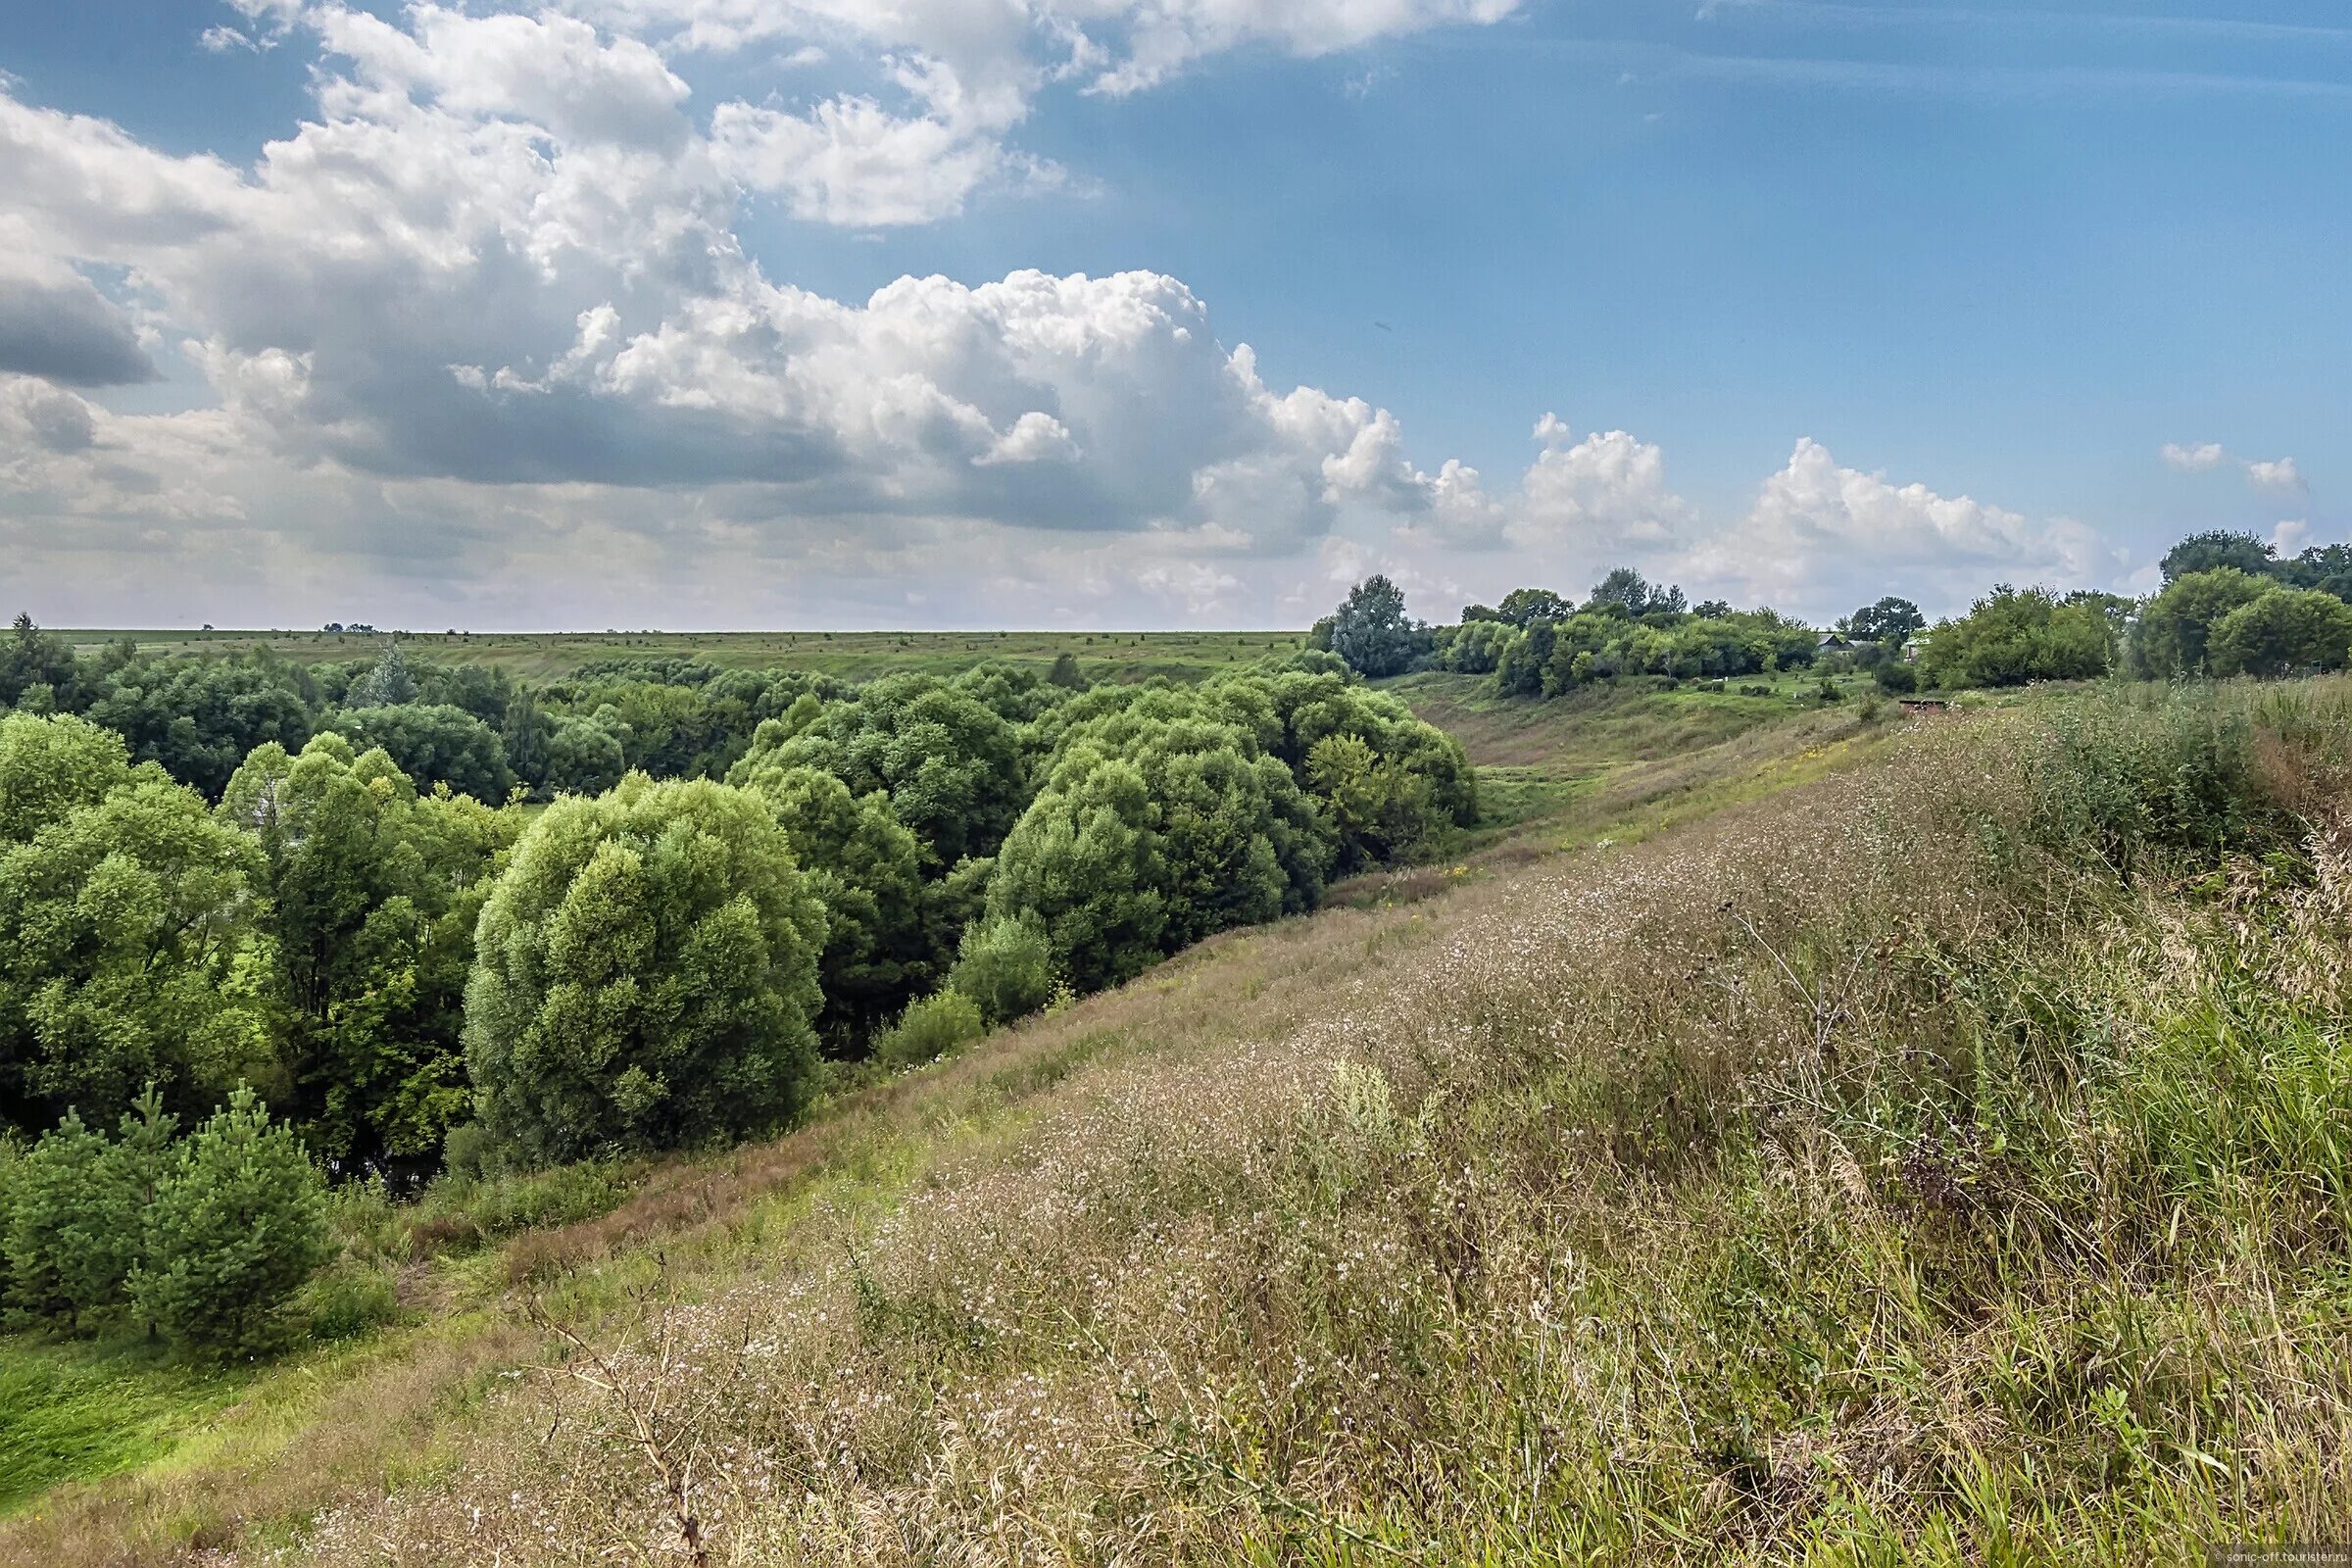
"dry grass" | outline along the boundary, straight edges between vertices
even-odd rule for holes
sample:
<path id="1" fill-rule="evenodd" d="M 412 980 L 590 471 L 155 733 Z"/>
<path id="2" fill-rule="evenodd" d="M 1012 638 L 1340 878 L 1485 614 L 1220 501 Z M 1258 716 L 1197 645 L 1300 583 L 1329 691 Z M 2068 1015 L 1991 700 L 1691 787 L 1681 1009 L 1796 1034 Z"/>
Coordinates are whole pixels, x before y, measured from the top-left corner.
<path id="1" fill-rule="evenodd" d="M 433 1424 L 447 1460 L 405 1485 L 358 1463 L 332 1477 L 346 1495 L 283 1546 L 250 1535 L 228 1558 L 331 1564 L 1351 1562 L 2192 1560 L 2212 1539 L 2329 1539 L 2352 1482 L 2352 1348 L 2345 1333 L 2352 1078 L 2341 1052 L 2352 850 L 2340 832 L 2214 870 L 2134 849 L 2129 885 L 2082 840 L 2056 837 L 2061 749 L 2029 713 L 1909 735 L 1886 760 L 1614 848 L 1456 881 L 1425 899 L 1226 935 L 1125 987 L 868 1094 L 781 1144 L 667 1174 L 612 1214 L 512 1249 L 500 1354 L 534 1371 Z M 98 1490 L 88 1535 L 0 1536 L 19 1561 L 104 1561 L 172 1501 Z M 2291 737 L 2259 764 L 2313 810 L 2346 797 Z M 317 1474 L 243 1508 L 251 1518 L 300 1516 L 325 1488 Z"/>

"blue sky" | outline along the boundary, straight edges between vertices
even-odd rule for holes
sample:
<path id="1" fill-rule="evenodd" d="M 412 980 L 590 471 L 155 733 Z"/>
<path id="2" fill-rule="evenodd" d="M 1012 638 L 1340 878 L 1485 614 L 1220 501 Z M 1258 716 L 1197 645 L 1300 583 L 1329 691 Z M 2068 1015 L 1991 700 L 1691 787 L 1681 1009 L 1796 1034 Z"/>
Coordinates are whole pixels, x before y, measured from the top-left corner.
<path id="1" fill-rule="evenodd" d="M 18 598 L 49 621 L 749 625 L 1302 623 L 1362 570 L 1391 569 L 1433 617 L 1528 580 L 1576 589 L 1620 560 L 1703 591 L 1827 617 L 1886 591 L 1948 611 L 1996 579 L 2140 589 L 2167 543 L 2193 527 L 2244 526 L 2292 546 L 2341 538 L 2352 130 L 2352 26 L 2317 4 L 2051 5 L 1547 0 L 585 0 L 564 9 L 114 0 L 91 7 L 7 6 L 0 48 L 0 516 Z"/>

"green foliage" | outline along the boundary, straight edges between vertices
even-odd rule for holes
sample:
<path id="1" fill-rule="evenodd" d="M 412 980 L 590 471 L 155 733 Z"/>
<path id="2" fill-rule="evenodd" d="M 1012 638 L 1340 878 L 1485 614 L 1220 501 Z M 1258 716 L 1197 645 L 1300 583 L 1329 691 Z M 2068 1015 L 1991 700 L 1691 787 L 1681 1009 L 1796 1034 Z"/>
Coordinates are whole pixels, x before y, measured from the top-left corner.
<path id="1" fill-rule="evenodd" d="M 542 697 L 559 716 L 590 721 L 621 748 L 621 767 L 612 768 L 607 748 L 586 733 L 574 736 L 562 788 L 590 793 L 597 779 L 631 767 L 658 777 L 721 777 L 744 754 L 760 724 L 783 714 L 802 699 L 838 697 L 846 690 L 832 680 L 792 670 L 725 668 L 693 659 L 594 660 L 542 689 Z"/>
<path id="2" fill-rule="evenodd" d="M 2230 565 L 2179 574 L 2141 607 L 2129 651 L 2132 673 L 2158 679 L 2208 673 L 2208 642 L 2214 626 L 2233 611 L 2261 597 L 2269 588 L 2268 580 Z"/>
<path id="3" fill-rule="evenodd" d="M 365 676 L 353 682 L 344 697 L 344 706 L 355 710 L 387 706 L 403 706 L 416 703 L 418 695 L 417 683 L 409 671 L 398 639 L 387 640 L 377 661 Z"/>
<path id="4" fill-rule="evenodd" d="M 1575 612 L 1575 606 L 1553 591 L 1540 588 L 1522 587 L 1507 592 L 1495 613 L 1499 619 L 1523 629 L 1541 622 L 1557 623 Z"/>
<path id="5" fill-rule="evenodd" d="M 2171 549 L 2163 559 L 2160 570 L 2167 586 L 2185 576 L 2225 568 L 2256 576 L 2268 575 L 2275 564 L 2275 551 L 2252 533 L 2224 530 L 2211 530 L 2186 537 Z"/>
<path id="6" fill-rule="evenodd" d="M 0 713 L 0 845 L 22 843 L 32 838 L 41 827 L 63 819 L 77 808 L 93 805 L 130 780 L 127 749 L 121 736 L 77 717 Z"/>
<path id="7" fill-rule="evenodd" d="M 1687 602 L 1679 585 L 1657 590 L 1637 569 L 1621 566 L 1611 570 L 1595 585 L 1583 608 L 1585 612 L 1619 612 L 1631 617 L 1639 618 L 1650 615 L 1679 615 L 1687 611 Z"/>
<path id="8" fill-rule="evenodd" d="M 124 736 L 135 760 L 155 761 L 178 780 L 215 799 L 243 759 L 258 746 L 273 742 L 290 748 L 302 746 L 316 727 L 316 686 L 307 673 L 264 655 L 222 660 L 176 657 L 132 658 L 99 676 L 85 716 Z"/>
<path id="9" fill-rule="evenodd" d="M 496 719 L 502 748 L 509 764 L 519 781 L 541 794 L 549 792 L 550 746 L 558 721 L 542 710 L 536 693 L 527 687 L 515 691 Z M 616 781 L 620 769 L 615 767 L 612 778 Z M 481 666 L 458 666 L 470 669 Z"/>
<path id="10" fill-rule="evenodd" d="M 0 710 L 25 705 L 40 712 L 68 710 L 75 706 L 80 676 L 71 645 L 53 634 L 40 631 L 28 613 L 17 613 L 8 639 L 0 644 Z"/>
<path id="11" fill-rule="evenodd" d="M 1927 627 L 1928 622 L 1915 603 L 1899 597 L 1886 595 L 1874 604 L 1856 610 L 1840 626 L 1851 638 L 1886 644 L 1898 644 Z"/>
<path id="12" fill-rule="evenodd" d="M 283 1348 L 298 1327 L 287 1310 L 299 1288 L 330 1256 L 324 1180 L 289 1128 L 272 1122 L 250 1090 L 240 1089 L 223 1107 L 173 1148 L 167 1171 L 146 1211 L 143 1256 L 130 1276 L 129 1290 L 137 1310 L 175 1346 L 194 1353 L 225 1359 L 255 1357 Z"/>
<path id="13" fill-rule="evenodd" d="M 1341 732 L 1324 736 L 1309 750 L 1305 771 L 1307 785 L 1325 808 L 1327 819 L 1345 850 L 1348 866 L 1395 858 L 1420 848 L 1440 819 L 1433 811 L 1432 781 L 1397 759 L 1382 760 L 1359 734 Z"/>
<path id="14" fill-rule="evenodd" d="M 1455 740 L 1419 718 L 1396 696 L 1368 689 L 1337 672 L 1296 668 L 1266 672 L 1247 672 L 1209 683 L 1202 691 L 1217 715 L 1244 728 L 1253 742 L 1282 762 L 1321 810 L 1327 830 L 1335 836 L 1333 868 L 1343 874 L 1435 842 L 1448 827 L 1468 827 L 1478 816 L 1477 775 Z M 1375 766 L 1389 771 L 1381 789 L 1387 799 L 1425 801 L 1426 816 L 1417 822 L 1391 812 L 1342 813 L 1324 789 L 1343 780 L 1344 774 L 1326 773 L 1321 784 L 1309 764 L 1316 745 L 1330 737 L 1354 736 L 1368 747 Z"/>
<path id="15" fill-rule="evenodd" d="M 1872 672 L 1874 682 L 1883 691 L 1897 695 L 1906 695 L 1916 692 L 1919 684 L 1917 670 L 1912 663 L 1897 660 L 1889 660 L 1879 664 Z"/>
<path id="16" fill-rule="evenodd" d="M 1660 598 L 1635 572 L 1605 580 L 1585 610 L 1569 611 L 1556 595 L 1544 595 L 1561 613 L 1535 616 L 1517 635 L 1480 634 L 1467 624 L 1456 634 L 1455 647 L 1485 645 L 1492 649 L 1495 691 L 1501 695 L 1555 697 L 1623 674 L 1668 675 L 1680 678 L 1712 678 L 1802 666 L 1814 661 L 1818 638 L 1809 628 L 1768 610 L 1698 614 L 1681 610 L 1678 589 Z M 1638 595 L 1642 608 L 1638 614 L 1628 608 Z M 1481 660 L 1457 661 L 1456 667 L 1469 668 Z"/>
<path id="17" fill-rule="evenodd" d="M 313 1275 L 303 1287 L 291 1312 L 314 1341 L 332 1343 L 359 1338 L 401 1318 L 401 1307 L 394 1269 L 387 1264 L 346 1258 Z"/>
<path id="18" fill-rule="evenodd" d="M 2096 678 L 2109 669 L 2122 602 L 2099 596 L 2061 596 L 2040 588 L 2016 589 L 2003 584 L 1977 602 L 1968 615 L 1938 624 L 1919 664 L 1928 684 L 1945 688 L 1999 687 L 2037 681 Z"/>
<path id="19" fill-rule="evenodd" d="M 2153 686 L 2109 686 L 2053 707 L 2045 731 L 2026 757 L 2032 804 L 2025 830 L 2049 846 L 2087 849 L 2118 869 L 2130 870 L 2143 853 L 2153 850 L 2213 852 L 2238 842 L 2268 814 L 2257 780 L 2251 721 L 2241 709 L 2217 704 L 2207 691 Z"/>
<path id="20" fill-rule="evenodd" d="M 806 1101 L 812 1067 L 825 920 L 763 796 L 705 781 L 658 782 L 634 774 L 608 796 L 559 799 L 530 824 L 483 909 L 466 1007 L 466 1038 L 481 1119 L 501 1140 L 530 1161 L 559 1160 L 608 1149 L 664 1149 L 769 1130 L 789 1119 Z"/>
<path id="21" fill-rule="evenodd" d="M 1319 899 L 1333 845 L 1282 760 L 1265 753 L 1250 730 L 1201 714 L 1200 698 L 1159 691 L 1081 724 L 1065 738 L 1036 799 L 1004 843 L 990 891 L 989 911 L 998 918 L 1034 910 L 1052 937 L 1055 957 L 1076 986 L 1091 990 L 1128 978 L 1157 956 L 1220 929 L 1310 908 Z M 1247 700 L 1247 689 L 1219 687 L 1206 696 Z"/>
<path id="22" fill-rule="evenodd" d="M 2277 563 L 2273 569 L 2277 578 L 2287 586 L 2323 591 L 2352 603 L 2352 545 L 2338 543 L 2307 548 L 2291 560 Z"/>
<path id="23" fill-rule="evenodd" d="M 951 990 L 973 1001 L 985 1022 L 995 1026 L 1025 1017 L 1048 1004 L 1057 985 L 1051 938 L 1039 913 L 1027 908 L 971 925 L 964 931 L 957 959 L 948 978 Z"/>
<path id="24" fill-rule="evenodd" d="M 1438 668 L 1464 673 L 1481 674 L 1493 672 L 1520 634 L 1508 622 L 1490 617 L 1465 619 L 1458 627 L 1437 627 L 1433 632 L 1433 662 Z"/>
<path id="25" fill-rule="evenodd" d="M 547 789 L 555 794 L 598 795 L 617 784 L 627 767 L 623 746 L 618 738 L 599 720 L 566 716 L 556 719 L 546 740 L 542 778 Z"/>
<path id="26" fill-rule="evenodd" d="M 24 841 L 0 844 L 0 1116 L 44 1126 L 72 1102 L 104 1116 L 127 1107 L 141 1083 L 158 1079 L 180 1103 L 209 1103 L 241 1074 L 268 1065 L 256 1015 L 225 989 L 244 939 L 248 886 L 261 869 L 251 840 L 214 819 L 201 799 L 149 766 L 124 772 L 118 747 L 102 744 L 77 719 L 0 719 L 0 775 L 39 781 L 16 794 L 15 819 L 50 818 Z M 71 785 L 55 772 L 58 765 L 87 769 Z M 46 744 L 26 726 L 47 726 Z"/>
<path id="27" fill-rule="evenodd" d="M 466 711 L 505 736 L 509 729 L 528 731 L 535 716 L 542 716 L 535 692 L 519 687 L 510 672 L 500 665 L 468 662 L 431 662 L 416 675 L 413 702 L 429 706 L 452 706 Z M 521 771 L 521 764 L 510 754 L 510 764 Z"/>
<path id="28" fill-rule="evenodd" d="M 1021 745 L 1011 722 L 972 695 L 928 675 L 884 677 L 860 689 L 853 700 L 828 704 L 808 727 L 789 734 L 771 732 L 772 743 L 756 736 L 743 766 L 814 767 L 834 775 L 858 798 L 884 791 L 894 813 L 917 838 L 929 868 L 946 867 L 968 856 L 989 856 L 1018 816 L 1027 795 Z"/>
<path id="29" fill-rule="evenodd" d="M 55 1321 L 71 1326 L 81 1311 L 109 1305 L 119 1292 L 121 1275 L 113 1269 L 117 1239 L 103 1228 L 114 1207 L 104 1190 L 106 1139 L 88 1129 L 71 1110 L 60 1124 L 5 1167 L 4 1230 L 0 1230 L 0 1261 L 6 1265 L 5 1298 L 10 1317 L 18 1321 Z"/>
<path id="30" fill-rule="evenodd" d="M 258 749 L 225 790 L 220 815 L 251 833 L 263 856 L 259 924 L 266 939 L 253 956 L 253 985 L 274 1013 L 285 1081 L 275 1092 L 280 1105 L 320 1154 L 345 1162 L 398 1159 L 413 1169 L 431 1163 L 450 1127 L 469 1113 L 461 1037 L 476 921 L 495 876 L 523 823 L 519 812 L 460 796 L 421 795 L 382 750 L 358 754 L 340 733 L 316 737 L 295 759 L 273 744 Z"/>
<path id="31" fill-rule="evenodd" d="M 350 738 L 356 750 L 382 750 L 404 773 L 423 786 L 446 784 L 453 791 L 493 806 L 502 803 L 516 782 L 497 732 L 481 719 L 460 708 L 408 703 L 365 707 L 339 712 L 330 719 L 329 728 Z"/>
<path id="32" fill-rule="evenodd" d="M 2274 588 L 2225 614 L 2212 628 L 2207 652 L 2214 674 L 2277 676 L 2294 672 L 2342 668 L 2352 656 L 2352 606 L 2328 593 L 2317 590 Z"/>
<path id="33" fill-rule="evenodd" d="M 1316 646 L 1336 654 L 1353 669 L 1371 678 L 1402 673 L 1429 645 L 1428 629 L 1407 618 L 1402 591 L 1385 575 L 1375 575 L 1355 585 L 1327 622 L 1318 624 Z"/>
<path id="34" fill-rule="evenodd" d="M 819 1027 L 838 1054 L 854 1054 L 879 1024 L 928 986 L 945 954 L 934 949 L 922 915 L 926 898 L 919 843 L 892 812 L 889 799 L 879 791 L 858 799 L 836 776 L 813 767 L 780 765 L 773 753 L 754 753 L 729 775 L 767 799 L 812 893 L 825 906 L 827 926 L 819 969 L 824 1004 Z"/>
<path id="35" fill-rule="evenodd" d="M 988 1028 L 980 1007 L 970 997 L 954 990 L 943 990 L 909 1005 L 898 1024 L 884 1035 L 876 1046 L 876 1058 L 885 1068 L 900 1069 L 919 1065 L 953 1054 L 965 1044 L 982 1036 Z"/>
<path id="36" fill-rule="evenodd" d="M 1046 920 L 1057 960 L 1078 987 L 1094 990 L 1136 974 L 1166 951 L 1168 871 L 1163 848 L 1152 826 L 1155 813 L 1149 783 L 1137 767 L 1089 752 L 1040 793 L 1008 838 L 1000 857 L 989 904 L 991 915 L 1030 910 Z"/>

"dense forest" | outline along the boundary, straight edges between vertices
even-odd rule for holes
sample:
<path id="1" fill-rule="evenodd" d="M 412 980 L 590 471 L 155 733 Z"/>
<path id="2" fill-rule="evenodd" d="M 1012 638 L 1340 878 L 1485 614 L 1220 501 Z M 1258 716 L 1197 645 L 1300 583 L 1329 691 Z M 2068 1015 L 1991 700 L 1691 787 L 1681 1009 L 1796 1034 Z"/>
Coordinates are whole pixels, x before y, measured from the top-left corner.
<path id="1" fill-rule="evenodd" d="M 1121 980 L 1216 930 L 1314 909 L 1332 879 L 1418 854 L 1476 818 L 1476 780 L 1458 746 L 1323 653 L 1235 668 L 1200 682 L 1087 685 L 1073 662 L 846 682 L 672 661 L 605 661 L 534 688 L 482 664 L 411 664 L 393 639 L 371 661 L 303 666 L 268 657 L 148 658 L 123 645 L 86 657 L 21 616 L 0 662 L 0 1220 L 11 1310 L 21 1318 L 85 1327 L 137 1317 L 194 1345 L 249 1351 L 315 1253 L 318 1182 L 374 1175 L 408 1187 L 451 1162 L 466 1170 L 695 1147 L 774 1131 L 841 1072 L 929 1059 L 995 1026 Z M 255 1222 L 241 1253 L 190 1263 L 211 1305 L 168 1308 L 161 1291 L 189 1233 L 155 1216 L 210 1201 Z"/>

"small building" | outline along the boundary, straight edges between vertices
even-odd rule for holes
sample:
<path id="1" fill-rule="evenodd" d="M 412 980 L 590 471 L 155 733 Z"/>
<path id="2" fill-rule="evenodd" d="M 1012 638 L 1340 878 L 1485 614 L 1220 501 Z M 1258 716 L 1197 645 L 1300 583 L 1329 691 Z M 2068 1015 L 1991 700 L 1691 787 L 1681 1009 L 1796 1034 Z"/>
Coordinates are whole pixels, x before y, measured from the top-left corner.
<path id="1" fill-rule="evenodd" d="M 1820 651 L 1843 650 L 1852 646 L 1847 637 L 1840 632 L 1833 629 L 1820 634 L 1817 646 Z"/>
<path id="2" fill-rule="evenodd" d="M 1907 663 L 1917 663 L 1923 656 L 1930 642 L 1930 636 L 1924 632 L 1905 639 L 1900 651 L 1902 661 Z"/>

